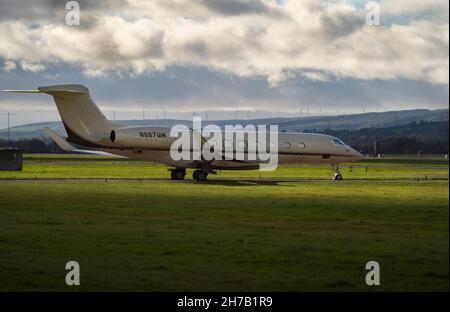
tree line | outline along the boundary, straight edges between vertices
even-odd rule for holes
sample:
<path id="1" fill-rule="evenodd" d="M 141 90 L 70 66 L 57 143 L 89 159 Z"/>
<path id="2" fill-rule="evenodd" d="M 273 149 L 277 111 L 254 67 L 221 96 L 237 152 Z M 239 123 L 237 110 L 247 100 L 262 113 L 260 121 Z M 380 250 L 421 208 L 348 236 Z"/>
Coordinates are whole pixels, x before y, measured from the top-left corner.
<path id="1" fill-rule="evenodd" d="M 351 130 L 338 130 L 328 129 L 321 131 L 313 129 L 304 132 L 327 134 L 338 137 L 351 146 L 364 154 L 402 154 L 406 155 L 419 154 L 448 154 L 449 148 L 449 121 L 420 121 L 398 126 L 382 128 L 367 128 Z M 0 147 L 15 147 L 20 149 L 27 153 L 66 153 L 62 149 L 49 138 L 35 138 L 31 139 L 21 139 L 10 141 L 0 139 Z"/>
<path id="2" fill-rule="evenodd" d="M 338 137 L 348 144 L 364 154 L 401 154 L 405 155 L 412 154 L 448 154 L 449 148 L 449 121 L 421 121 L 419 122 L 412 122 L 404 125 L 382 128 L 366 128 L 354 130 L 337 130 L 327 129 L 320 132 Z"/>

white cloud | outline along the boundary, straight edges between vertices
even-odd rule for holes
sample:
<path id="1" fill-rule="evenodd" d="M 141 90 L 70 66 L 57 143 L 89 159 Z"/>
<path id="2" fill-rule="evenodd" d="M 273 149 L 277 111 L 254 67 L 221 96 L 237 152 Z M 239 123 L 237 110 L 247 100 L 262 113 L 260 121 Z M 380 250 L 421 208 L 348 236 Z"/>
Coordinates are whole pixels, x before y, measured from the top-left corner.
<path id="1" fill-rule="evenodd" d="M 9 72 L 17 68 L 16 63 L 14 61 L 10 61 L 8 60 L 3 63 L 3 68 L 2 66 L 3 71 L 8 72 Z"/>
<path id="2" fill-rule="evenodd" d="M 322 82 L 329 81 L 330 79 L 329 75 L 326 74 L 326 73 L 310 71 L 307 71 L 301 74 L 304 74 L 302 75 L 309 79 L 314 81 L 318 81 Z"/>
<path id="3" fill-rule="evenodd" d="M 264 76 L 272 86 L 301 72 L 307 79 L 324 81 L 334 76 L 367 80 L 374 79 L 390 80 L 403 78 L 429 82 L 435 84 L 448 84 L 448 21 L 414 20 L 406 25 L 371 27 L 365 25 L 364 11 L 359 10 L 343 1 L 319 2 L 315 0 L 257 1 L 226 0 L 196 1 L 178 0 L 154 1 L 128 0 L 125 5 L 111 8 L 107 14 L 84 12 L 90 18 L 88 27 L 83 27 L 83 10 L 81 27 L 67 27 L 63 21 L 39 23 L 31 27 L 21 20 L 5 20 L 0 22 L 0 36 L 3 40 L 0 46 L 0 57 L 9 60 L 19 61 L 23 70 L 42 71 L 49 62 L 61 62 L 81 67 L 86 76 L 97 77 L 112 73 L 135 76 L 155 71 L 160 71 L 171 65 L 198 65 L 244 77 Z M 383 4 L 386 10 L 398 14 L 425 9 L 433 6 L 418 5 L 416 1 L 409 6 L 403 0 L 386 0 Z M 443 2 L 432 0 L 439 8 Z"/>
<path id="4" fill-rule="evenodd" d="M 97 78 L 106 77 L 107 75 L 106 73 L 101 70 L 97 69 L 85 68 L 83 71 L 83 72 L 86 76 L 91 77 Z"/>
<path id="5" fill-rule="evenodd" d="M 39 72 L 44 71 L 46 67 L 44 65 L 40 64 L 33 63 L 25 60 L 24 61 L 20 61 L 21 68 L 25 71 L 27 71 L 35 73 Z"/>

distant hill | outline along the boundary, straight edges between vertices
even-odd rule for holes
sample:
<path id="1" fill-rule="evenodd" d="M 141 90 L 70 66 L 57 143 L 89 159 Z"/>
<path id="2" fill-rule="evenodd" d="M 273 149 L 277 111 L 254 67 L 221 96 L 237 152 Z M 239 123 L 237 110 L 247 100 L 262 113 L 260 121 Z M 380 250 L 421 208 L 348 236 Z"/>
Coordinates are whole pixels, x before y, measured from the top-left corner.
<path id="1" fill-rule="evenodd" d="M 322 131 L 326 129 L 340 130 L 345 129 L 351 130 L 374 127 L 381 128 L 397 126 L 409 124 L 413 122 L 428 121 L 437 121 L 448 120 L 449 113 L 448 109 L 433 110 L 421 109 L 412 110 L 392 111 L 385 112 L 342 115 L 336 116 L 317 116 L 285 118 L 275 118 L 240 120 L 223 120 L 210 122 L 222 127 L 227 124 L 240 124 L 244 125 L 249 124 L 278 124 L 280 131 L 296 131 L 301 132 L 306 130 L 313 131 Z M 38 138 L 44 135 L 42 131 L 45 127 L 49 127 L 61 135 L 66 136 L 65 130 L 61 122 L 43 122 L 11 127 L 10 132 L 11 139 L 30 138 Z M 172 119 L 158 120 L 118 120 L 117 123 L 130 126 L 161 126 L 170 127 L 176 124 L 192 125 L 192 121 L 184 120 L 176 120 Z M 0 139 L 5 139 L 7 136 L 7 129 L 0 129 Z"/>
<path id="2" fill-rule="evenodd" d="M 448 154 L 449 150 L 449 121 L 420 121 L 396 126 L 380 128 L 364 128 L 356 130 L 334 130 L 328 129 L 319 132 L 338 137 L 351 146 L 366 154 L 415 154 L 419 153 L 430 154 Z"/>

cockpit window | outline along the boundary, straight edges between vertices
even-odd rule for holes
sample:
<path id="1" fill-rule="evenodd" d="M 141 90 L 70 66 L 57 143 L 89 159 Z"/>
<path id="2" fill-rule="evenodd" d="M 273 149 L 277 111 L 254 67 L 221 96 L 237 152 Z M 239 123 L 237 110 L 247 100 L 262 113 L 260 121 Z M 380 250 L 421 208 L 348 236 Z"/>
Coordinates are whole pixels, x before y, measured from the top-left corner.
<path id="1" fill-rule="evenodd" d="M 338 139 L 332 139 L 331 142 L 336 145 L 343 146 L 345 146 L 345 143 Z"/>

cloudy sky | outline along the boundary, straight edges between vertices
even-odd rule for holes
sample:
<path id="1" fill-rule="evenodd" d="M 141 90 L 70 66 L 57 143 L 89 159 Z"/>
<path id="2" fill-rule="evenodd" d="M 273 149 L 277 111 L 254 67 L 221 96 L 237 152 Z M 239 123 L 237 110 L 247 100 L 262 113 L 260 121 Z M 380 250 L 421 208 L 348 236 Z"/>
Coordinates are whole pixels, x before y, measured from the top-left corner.
<path id="1" fill-rule="evenodd" d="M 355 0 L 139 0 L 80 0 L 80 26 L 66 25 L 66 1 L 48 0 L 0 0 L 0 89 L 33 88 L 44 85 L 78 83 L 88 86 L 94 99 L 108 117 L 141 119 L 144 109 L 146 118 L 161 118 L 164 110 L 167 118 L 189 118 L 194 113 L 208 112 L 209 119 L 234 118 L 237 110 L 239 118 L 273 116 L 289 116 L 348 113 L 416 108 L 447 108 L 449 93 L 449 31 L 448 0 L 380 0 L 380 25 L 366 25 L 367 1 Z M 2 93 L 0 97 L 0 113 L 13 112 L 13 124 L 59 120 L 52 99 L 45 95 L 14 95 Z M 6 115 L 0 114 L 0 127 L 6 126 Z"/>

